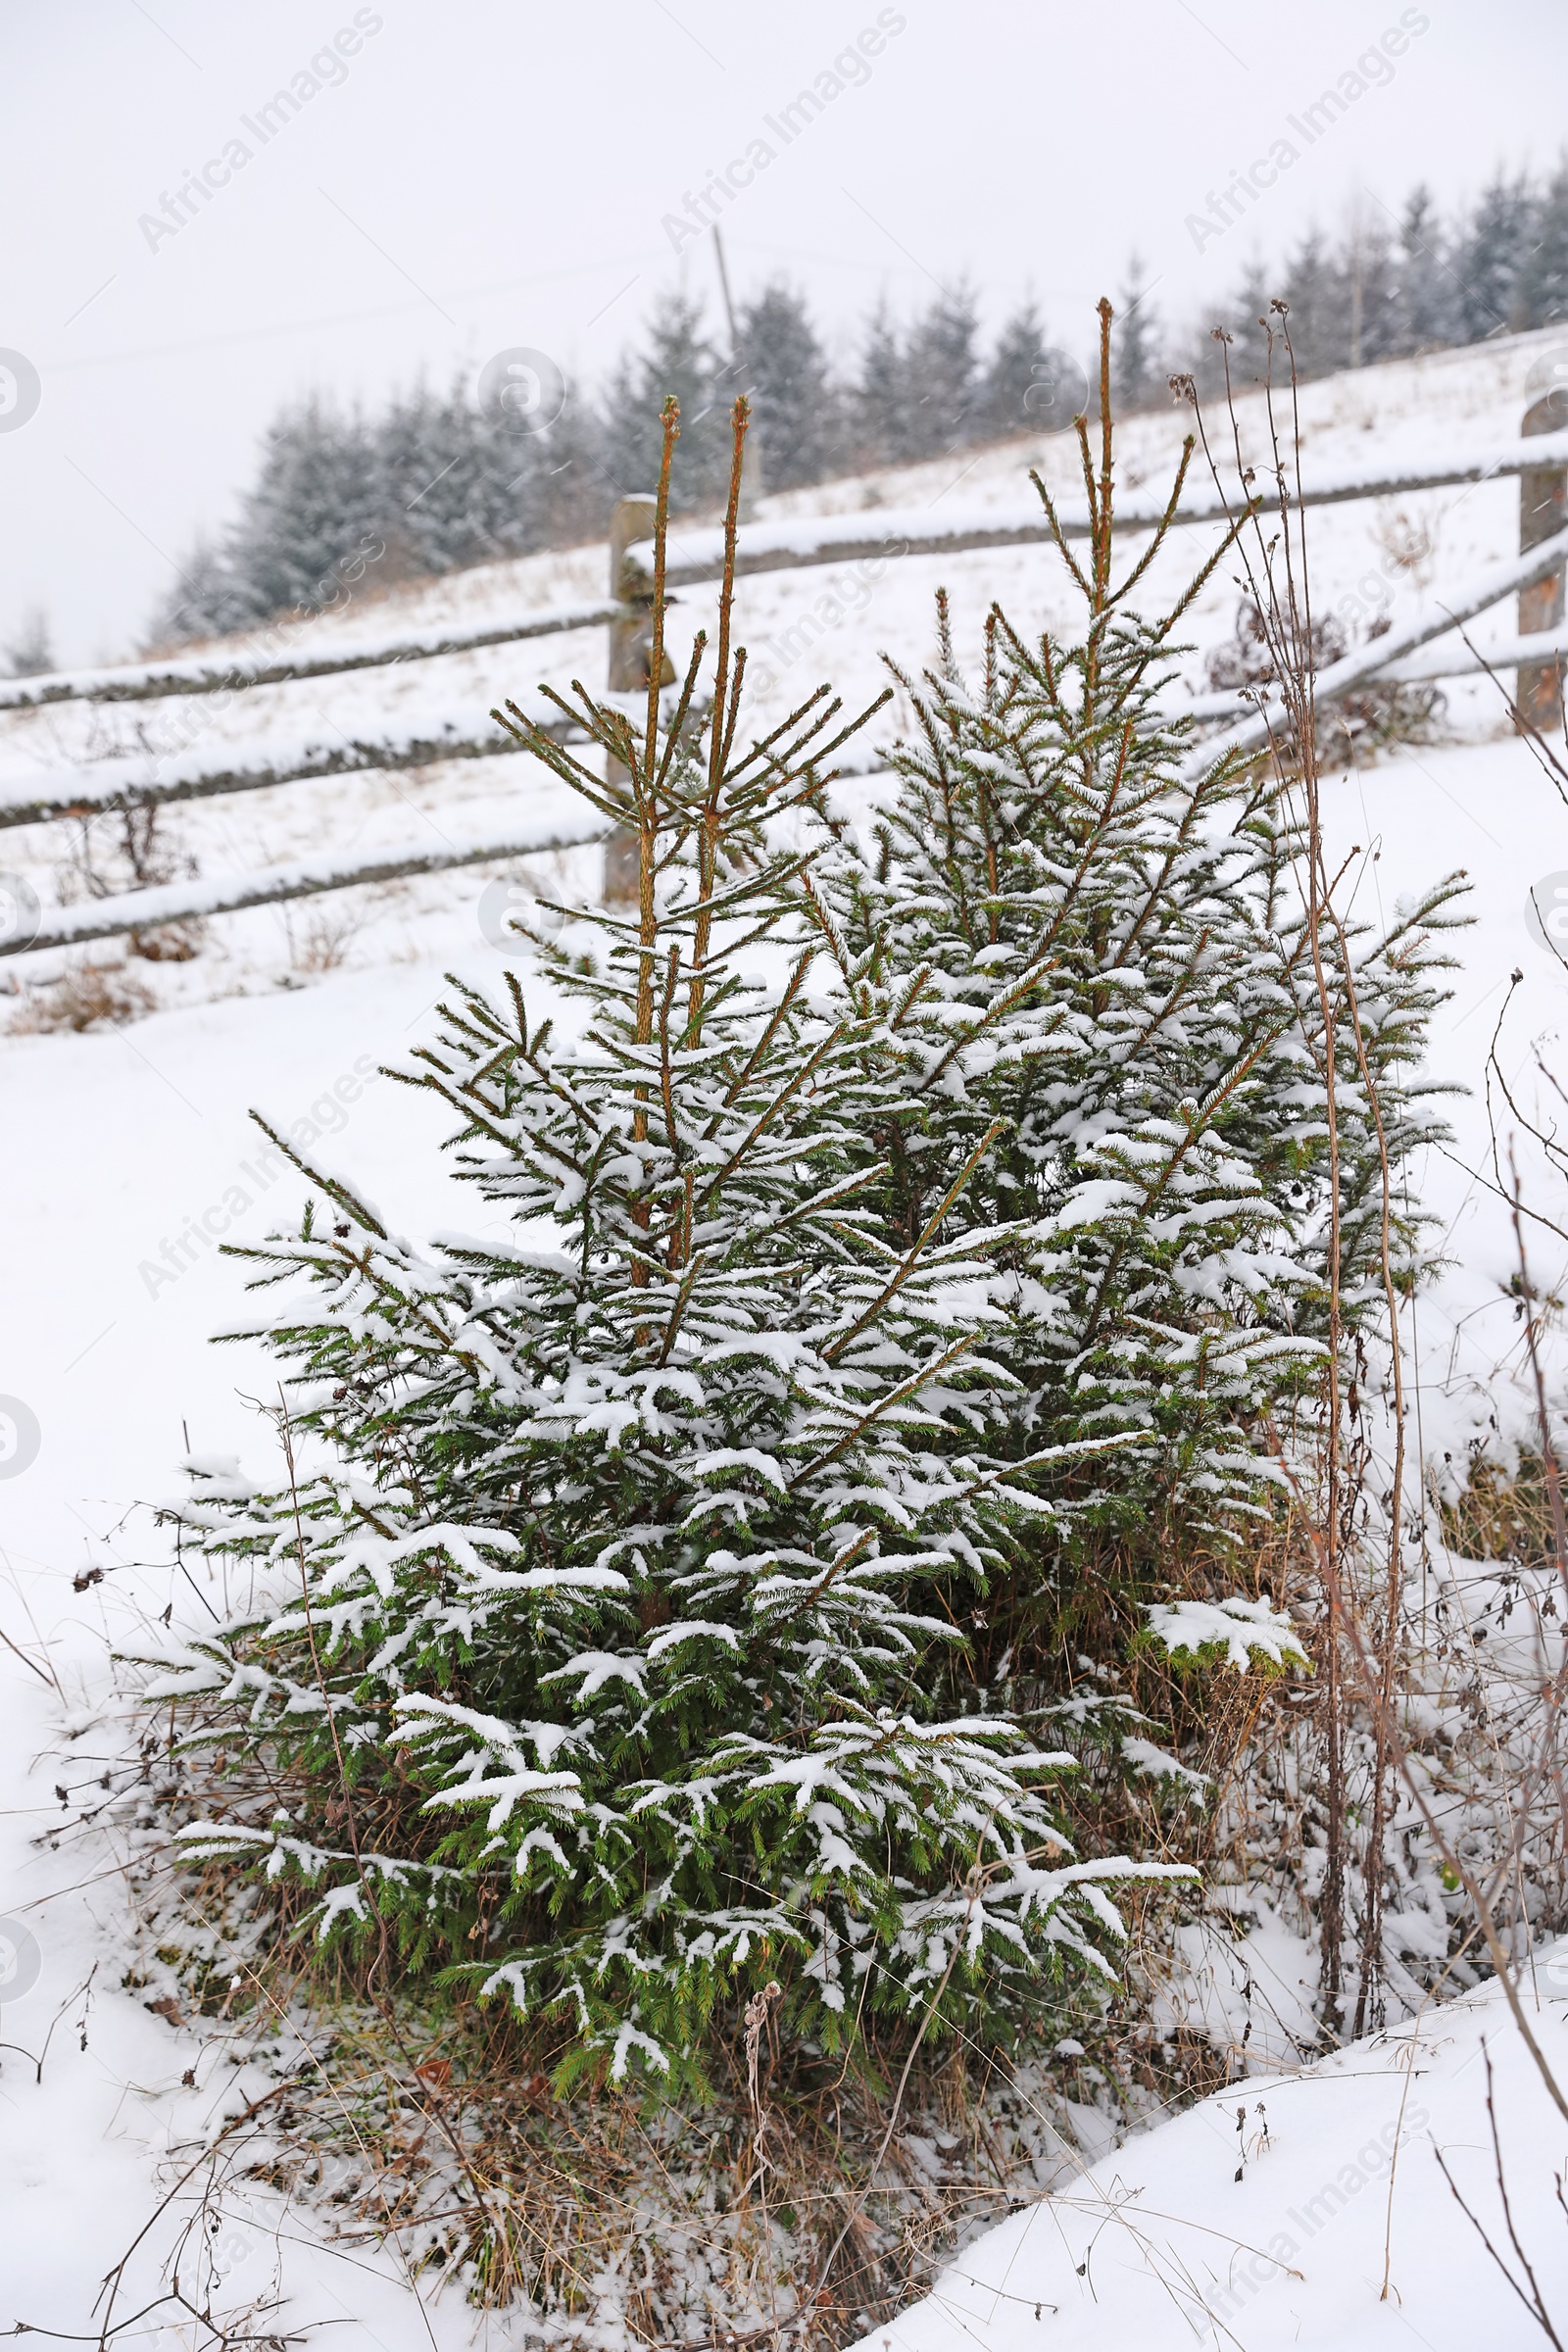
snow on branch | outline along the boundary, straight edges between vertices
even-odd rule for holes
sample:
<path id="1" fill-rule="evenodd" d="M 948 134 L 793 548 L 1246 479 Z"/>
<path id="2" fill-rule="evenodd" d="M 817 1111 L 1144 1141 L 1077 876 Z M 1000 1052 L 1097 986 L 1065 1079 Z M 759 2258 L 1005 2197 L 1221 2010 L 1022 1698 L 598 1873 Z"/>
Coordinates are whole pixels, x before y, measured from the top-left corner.
<path id="1" fill-rule="evenodd" d="M 1280 1671 L 1293 1664 L 1310 1669 L 1310 1661 L 1289 1616 L 1276 1610 L 1267 1595 L 1254 1600 L 1232 1594 L 1219 1601 L 1184 1599 L 1172 1604 L 1152 1604 L 1148 1610 L 1148 1632 L 1179 1663 L 1227 1663 L 1244 1673 L 1251 1665 L 1254 1651 Z"/>

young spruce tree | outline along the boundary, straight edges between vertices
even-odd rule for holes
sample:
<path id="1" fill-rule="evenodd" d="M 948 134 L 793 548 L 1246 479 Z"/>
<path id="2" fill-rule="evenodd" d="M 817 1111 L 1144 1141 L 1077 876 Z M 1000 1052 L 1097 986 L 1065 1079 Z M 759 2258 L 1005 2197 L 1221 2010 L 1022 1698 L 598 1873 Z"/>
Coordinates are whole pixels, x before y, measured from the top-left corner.
<path id="1" fill-rule="evenodd" d="M 805 896 L 802 840 L 849 728 L 823 688 L 762 741 L 738 748 L 744 654 L 733 649 L 727 571 L 707 714 L 698 703 L 703 638 L 670 712 L 652 683 L 641 722 L 576 689 L 573 716 L 629 780 L 617 789 L 512 709 L 502 723 L 639 842 L 637 909 L 581 916 L 539 953 L 577 1024 L 540 1018 L 514 973 L 500 1004 L 459 985 L 416 1078 L 452 1109 L 458 1169 L 513 1220 L 509 1236 L 415 1249 L 341 1181 L 301 1163 L 327 1203 L 324 1220 L 243 1254 L 291 1295 L 261 1326 L 291 1371 L 286 1481 L 265 1491 L 209 1466 L 179 1518 L 243 1600 L 216 1631 L 194 1632 L 153 1689 L 222 1753 L 223 1803 L 186 1833 L 189 1854 L 302 1884 L 313 1922 L 568 2021 L 566 2064 L 680 2081 L 712 2015 L 777 1979 L 797 2032 L 844 2046 L 874 2017 L 1012 2033 L 1086 1970 L 1102 1982 L 1119 1923 L 1103 1887 L 1148 1866 L 1072 1858 L 1051 1798 L 1060 1757 L 973 1687 L 958 1709 L 936 1699 L 960 1636 L 940 1596 L 1005 1573 L 1054 1505 L 1037 1491 L 1055 1454 L 1006 1446 L 1015 1381 L 997 1355 L 1019 1223 L 974 1202 L 993 1129 L 969 1122 L 905 1233 L 885 1229 L 892 1169 L 862 1147 L 905 1115 L 907 1049 L 864 959 L 835 975 Z M 665 519 L 677 410 L 665 403 L 651 677 L 661 674 Z M 746 405 L 737 403 L 728 517 L 731 565 Z"/>

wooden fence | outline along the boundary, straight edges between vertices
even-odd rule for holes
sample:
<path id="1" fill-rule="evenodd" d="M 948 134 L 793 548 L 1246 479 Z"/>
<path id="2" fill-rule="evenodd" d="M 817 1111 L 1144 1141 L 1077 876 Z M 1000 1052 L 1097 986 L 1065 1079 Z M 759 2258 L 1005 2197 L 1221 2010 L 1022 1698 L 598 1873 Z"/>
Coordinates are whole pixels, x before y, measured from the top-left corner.
<path id="1" fill-rule="evenodd" d="M 1514 476 L 1522 481 L 1521 551 L 1514 557 L 1318 673 L 1316 699 L 1325 707 L 1377 679 L 1407 681 L 1462 674 L 1484 664 L 1467 647 L 1426 651 L 1482 612 L 1518 597 L 1518 634 L 1485 653 L 1491 665 L 1515 668 L 1532 711 L 1554 710 L 1568 643 L 1563 626 L 1563 579 L 1568 570 L 1568 432 L 1543 432 L 1548 412 L 1538 403 L 1517 444 L 1442 461 L 1367 465 L 1302 482 L 1302 504 L 1323 506 Z M 623 500 L 612 524 L 610 598 L 519 612 L 508 620 L 313 642 L 308 624 L 276 628 L 226 654 L 0 681 L 0 710 L 243 694 L 260 687 L 403 664 L 574 630 L 607 627 L 611 687 L 625 690 L 636 667 L 650 592 L 650 500 Z M 310 859 L 222 879 L 201 879 L 58 908 L 28 909 L 25 891 L 0 898 L 13 913 L 0 921 L 0 956 L 63 947 L 240 907 L 602 840 L 607 827 L 551 779 L 522 820 L 473 839 Z M 74 770 L 44 772 L 0 786 L 0 829 L 78 814 L 225 795 L 360 772 L 388 772 L 516 753 L 507 736 L 453 724 L 398 739 L 307 736 L 216 763 L 200 751 L 98 761 Z M 743 574 L 1041 543 L 1051 537 L 1039 507 L 954 513 L 938 523 L 929 510 L 877 510 L 873 527 L 863 514 L 744 524 L 736 568 Z M 1282 713 L 1232 695 L 1205 696 L 1180 706 L 1190 716 L 1235 724 L 1193 753 L 1198 768 L 1228 748 L 1260 745 Z M 721 533 L 672 526 L 666 576 L 675 588 L 721 576 Z M 1178 523 L 1209 525 L 1226 518 L 1219 497 L 1194 493 L 1177 511 Z M 1164 506 L 1128 497 L 1116 509 L 1123 530 L 1153 528 Z M 1087 535 L 1088 512 L 1067 509 L 1060 515 L 1067 536 Z M 561 738 L 572 731 L 551 705 L 538 713 Z"/>

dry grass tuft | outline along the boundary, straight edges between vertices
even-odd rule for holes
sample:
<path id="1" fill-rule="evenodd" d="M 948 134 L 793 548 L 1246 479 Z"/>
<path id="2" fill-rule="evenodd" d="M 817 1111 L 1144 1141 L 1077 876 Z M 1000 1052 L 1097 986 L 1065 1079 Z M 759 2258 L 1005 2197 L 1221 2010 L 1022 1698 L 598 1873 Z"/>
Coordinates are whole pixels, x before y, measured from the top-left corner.
<path id="1" fill-rule="evenodd" d="M 132 931 L 128 937 L 129 952 L 142 959 L 153 962 L 184 962 L 192 960 L 200 954 L 207 928 L 204 919 L 193 919 L 166 924 L 144 931 Z"/>
<path id="2" fill-rule="evenodd" d="M 367 911 L 363 906 L 339 908 L 330 914 L 324 910 L 312 913 L 297 934 L 285 915 L 292 969 L 319 975 L 342 967 L 347 960 L 349 951 L 365 924 Z"/>
<path id="3" fill-rule="evenodd" d="M 558 2097 L 548 2037 L 506 2013 L 403 2016 L 405 2048 L 397 2051 L 374 2010 L 341 2006 L 288 2043 L 277 2023 L 298 2013 L 273 1992 L 243 2021 L 268 2038 L 270 2065 L 295 2077 L 231 2161 L 247 2175 L 310 2206 L 344 2241 L 392 2239 L 421 2280 L 447 2281 L 480 2307 L 514 2308 L 523 2333 L 589 2342 L 613 2326 L 646 2345 L 808 2347 L 826 2352 L 894 2318 L 969 2239 L 1053 2184 L 1067 2189 L 1152 2101 L 1102 2074 L 1038 2053 L 1018 2064 L 959 2047 L 914 2073 L 879 2168 L 898 2052 L 870 2052 L 859 2075 L 811 2046 L 763 2048 L 755 2105 L 748 2084 L 742 2020 L 718 2057 L 710 2096 L 670 2102 L 607 2084 Z M 322 2071 L 300 2066 L 304 2040 L 328 2054 Z"/>
<path id="4" fill-rule="evenodd" d="M 144 983 L 128 973 L 123 964 L 80 963 L 72 965 L 58 979 L 28 987 L 22 1006 L 8 1024 L 11 1035 L 45 1034 L 67 1031 L 81 1033 L 103 1026 L 121 1026 L 154 1010 L 156 1000 Z"/>
<path id="5" fill-rule="evenodd" d="M 1441 1523 L 1445 1541 L 1460 1557 L 1536 1568 L 1551 1565 L 1554 1557 L 1551 1507 L 1544 1460 L 1539 1451 L 1523 1450 L 1512 1473 L 1477 1449 L 1470 1463 L 1464 1489 L 1451 1500 L 1439 1500 Z"/>

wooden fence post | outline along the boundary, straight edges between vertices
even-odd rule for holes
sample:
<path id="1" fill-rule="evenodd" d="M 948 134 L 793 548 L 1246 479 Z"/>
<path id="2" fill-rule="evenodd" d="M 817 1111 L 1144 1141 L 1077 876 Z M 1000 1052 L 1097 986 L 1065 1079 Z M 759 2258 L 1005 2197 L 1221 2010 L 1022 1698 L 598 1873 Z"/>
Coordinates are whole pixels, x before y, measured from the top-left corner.
<path id="1" fill-rule="evenodd" d="M 1528 470 L 1520 475 L 1520 553 L 1524 553 L 1568 524 L 1568 468 L 1559 466 Z M 1558 347 L 1532 368 L 1527 388 L 1537 394 L 1522 419 L 1521 434 L 1525 437 L 1568 429 L 1568 347 Z M 1522 719 L 1544 734 L 1561 725 L 1563 662 L 1559 660 L 1519 666 L 1515 698 Z M 1559 627 L 1565 616 L 1565 574 L 1561 569 L 1518 594 L 1517 618 L 1518 633 L 1525 635 Z"/>
<path id="2" fill-rule="evenodd" d="M 620 498 L 612 512 L 609 546 L 609 588 L 622 610 L 609 625 L 608 688 L 612 693 L 646 693 L 652 643 L 652 597 L 647 579 L 629 570 L 626 558 L 631 547 L 654 537 L 658 502 L 652 494 Z M 638 844 L 635 832 L 616 826 L 605 842 L 603 894 L 606 901 L 623 903 L 636 898 L 638 890 Z M 627 771 L 614 760 L 607 759 L 606 779 L 608 783 L 627 782 Z M 666 654 L 661 683 L 672 682 L 674 671 Z"/>

